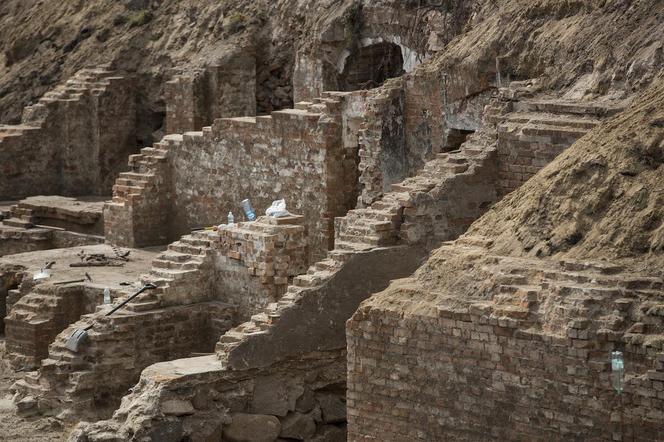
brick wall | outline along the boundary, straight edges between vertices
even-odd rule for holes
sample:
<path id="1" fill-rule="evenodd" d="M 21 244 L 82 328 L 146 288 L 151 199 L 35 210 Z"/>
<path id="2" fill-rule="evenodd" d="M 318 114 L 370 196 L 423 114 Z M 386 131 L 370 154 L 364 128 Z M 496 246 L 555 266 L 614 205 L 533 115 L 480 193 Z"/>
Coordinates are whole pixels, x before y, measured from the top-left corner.
<path id="1" fill-rule="evenodd" d="M 332 236 L 330 226 L 334 217 L 344 214 L 348 208 L 343 207 L 343 152 L 341 138 L 340 110 L 337 108 L 333 117 L 302 111 L 278 111 L 267 117 L 216 120 L 209 136 L 185 137 L 180 147 L 173 151 L 173 186 L 175 190 L 173 204 L 173 220 L 182 233 L 190 227 L 225 223 L 229 211 L 233 212 L 237 220 L 244 220 L 239 203 L 249 197 L 257 212 L 262 214 L 274 199 L 285 198 L 290 211 L 303 215 L 309 233 L 311 261 L 324 254 Z"/>
<path id="2" fill-rule="evenodd" d="M 202 127 L 210 125 L 217 118 L 248 116 L 256 116 L 256 62 L 254 56 L 246 52 L 231 55 L 217 65 L 211 65 L 195 71 L 176 75 L 165 84 L 166 118 L 166 134 L 172 134 L 201 130 Z"/>
<path id="3" fill-rule="evenodd" d="M 500 258 L 482 259 L 484 287 L 493 287 L 472 300 L 452 294 L 434 304 L 423 300 L 432 290 L 403 282 L 401 296 L 391 306 L 380 300 L 381 293 L 361 307 L 347 324 L 349 441 L 455 440 L 476 441 L 493 440 L 620 440 L 661 441 L 661 420 L 664 416 L 664 357 L 661 351 L 661 318 L 648 308 L 648 297 L 636 294 L 641 290 L 661 290 L 662 279 L 617 273 L 619 269 L 603 263 L 596 271 L 586 271 L 587 264 L 521 262 L 510 268 L 490 269 Z M 625 391 L 619 396 L 611 387 L 610 353 L 619 348 L 625 355 Z M 419 300 L 416 310 L 406 299 Z M 471 263 L 463 271 L 473 272 Z"/>
<path id="4" fill-rule="evenodd" d="M 48 346 L 62 330 L 75 321 L 84 313 L 94 311 L 94 306 L 84 301 L 85 291 L 83 287 L 77 286 L 51 287 L 37 286 L 13 305 L 10 313 L 5 319 L 6 346 L 9 359 L 16 368 L 34 367 L 42 359 L 48 357 Z M 100 291 L 99 298 L 102 296 Z"/>
<path id="5" fill-rule="evenodd" d="M 502 89 L 498 98 L 492 102 L 491 106 L 499 110 L 496 114 L 489 117 L 489 121 L 497 125 L 497 138 L 499 179 L 497 187 L 500 194 L 504 195 L 519 187 L 552 161 L 562 152 L 608 117 L 622 110 L 622 106 L 605 102 L 554 100 L 519 98 L 521 83 L 516 82 L 508 89 Z"/>
<path id="6" fill-rule="evenodd" d="M 84 195 L 109 195 L 114 180 L 119 171 L 125 169 L 127 156 L 136 150 L 134 135 L 136 116 L 135 99 L 130 79 L 111 76 L 110 72 L 99 70 L 83 70 L 67 84 L 44 96 L 37 104 L 25 109 L 22 126 L 0 126 L 0 162 L 2 169 L 0 176 L 0 198 L 11 199 L 41 194 Z"/>
<path id="7" fill-rule="evenodd" d="M 61 333 L 49 349 L 49 356 L 41 362 L 40 375 L 42 381 L 62 386 L 67 391 L 63 394 L 53 389 L 42 390 L 39 395 L 40 409 L 60 409 L 63 400 L 68 403 L 68 409 L 74 410 L 82 416 L 98 418 L 109 415 L 119 404 L 119 399 L 129 387 L 137 381 L 141 371 L 151 363 L 191 356 L 193 352 L 210 352 L 219 335 L 232 326 L 235 309 L 228 305 L 216 302 L 207 302 L 143 312 L 126 312 L 108 317 L 99 316 L 87 339 L 76 355 L 64 349 L 64 344 L 74 328 L 84 328 L 88 322 L 78 321 Z M 22 392 L 31 391 L 29 385 Z"/>
<path id="8" fill-rule="evenodd" d="M 269 303 L 278 301 L 295 276 L 307 272 L 308 246 L 303 216 L 284 218 L 259 217 L 255 222 L 237 224 L 232 227 L 226 226 L 219 230 L 219 242 L 213 245 L 215 265 L 215 287 L 219 297 L 237 307 L 240 321 L 248 320 L 251 315 L 259 311 Z"/>

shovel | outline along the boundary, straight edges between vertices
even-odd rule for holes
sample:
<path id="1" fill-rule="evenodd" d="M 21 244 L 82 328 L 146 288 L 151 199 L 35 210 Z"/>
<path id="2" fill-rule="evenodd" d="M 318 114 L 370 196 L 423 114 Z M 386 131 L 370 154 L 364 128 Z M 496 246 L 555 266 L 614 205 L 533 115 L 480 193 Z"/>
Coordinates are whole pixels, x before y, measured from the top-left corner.
<path id="1" fill-rule="evenodd" d="M 66 348 L 73 352 L 77 352 L 80 344 L 87 339 L 88 333 L 87 333 L 94 325 L 90 325 L 83 329 L 76 329 L 68 339 L 66 343 Z M 146 290 L 158 288 L 155 284 L 148 283 L 127 299 L 115 307 L 104 316 L 110 316 L 131 301 Z"/>

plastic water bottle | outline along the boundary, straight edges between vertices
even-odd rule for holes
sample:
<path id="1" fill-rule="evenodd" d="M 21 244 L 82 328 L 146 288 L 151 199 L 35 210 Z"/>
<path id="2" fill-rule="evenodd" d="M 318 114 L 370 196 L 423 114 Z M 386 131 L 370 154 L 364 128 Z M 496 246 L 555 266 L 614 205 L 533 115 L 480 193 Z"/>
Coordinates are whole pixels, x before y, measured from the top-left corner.
<path id="1" fill-rule="evenodd" d="M 611 354 L 611 364 L 612 372 L 611 377 L 612 385 L 618 394 L 621 394 L 623 390 L 624 368 L 624 362 L 623 353 L 619 351 L 613 351 Z"/>
<path id="2" fill-rule="evenodd" d="M 234 216 L 232 212 L 229 212 L 228 215 L 228 226 L 233 226 L 234 224 Z"/>
<path id="3" fill-rule="evenodd" d="M 108 287 L 104 289 L 103 294 L 103 303 L 106 305 L 111 304 L 112 300 L 111 299 L 110 289 Z"/>
<path id="4" fill-rule="evenodd" d="M 241 205 L 244 210 L 246 216 L 249 221 L 254 221 L 256 218 L 256 214 L 254 209 L 253 208 L 249 199 L 246 199 L 241 202 Z"/>

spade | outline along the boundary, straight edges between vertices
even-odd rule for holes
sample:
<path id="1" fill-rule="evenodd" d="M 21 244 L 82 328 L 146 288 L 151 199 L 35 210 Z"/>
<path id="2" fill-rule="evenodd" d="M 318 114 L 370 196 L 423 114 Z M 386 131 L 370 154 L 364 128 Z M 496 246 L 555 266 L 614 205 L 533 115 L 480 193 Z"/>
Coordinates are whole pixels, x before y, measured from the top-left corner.
<path id="1" fill-rule="evenodd" d="M 92 324 L 83 329 L 76 329 L 68 339 L 66 343 L 66 348 L 73 352 L 77 352 L 80 344 L 87 339 L 88 332 L 93 326 Z M 110 316 L 131 301 L 146 290 L 154 289 L 158 286 L 147 282 L 143 287 L 133 294 L 127 299 L 114 308 L 104 316 Z"/>

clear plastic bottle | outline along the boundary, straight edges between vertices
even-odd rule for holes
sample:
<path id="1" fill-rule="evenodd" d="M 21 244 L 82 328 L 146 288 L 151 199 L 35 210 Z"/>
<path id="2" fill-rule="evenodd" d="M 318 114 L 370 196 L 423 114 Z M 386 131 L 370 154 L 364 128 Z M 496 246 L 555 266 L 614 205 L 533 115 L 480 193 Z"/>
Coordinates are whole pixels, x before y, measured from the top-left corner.
<path id="1" fill-rule="evenodd" d="M 234 216 L 232 212 L 229 212 L 228 215 L 228 226 L 233 226 L 234 224 Z"/>
<path id="2" fill-rule="evenodd" d="M 621 394 L 623 390 L 624 370 L 624 359 L 622 351 L 613 351 L 611 354 L 611 364 L 612 372 L 611 377 L 612 385 L 618 394 Z"/>
<path id="3" fill-rule="evenodd" d="M 111 299 L 110 289 L 108 287 L 104 289 L 103 294 L 103 303 L 106 305 L 111 304 L 112 300 Z"/>
<path id="4" fill-rule="evenodd" d="M 250 200 L 246 199 L 241 202 L 241 205 L 244 211 L 246 216 L 249 221 L 254 221 L 256 218 L 256 213 L 252 206 Z"/>

